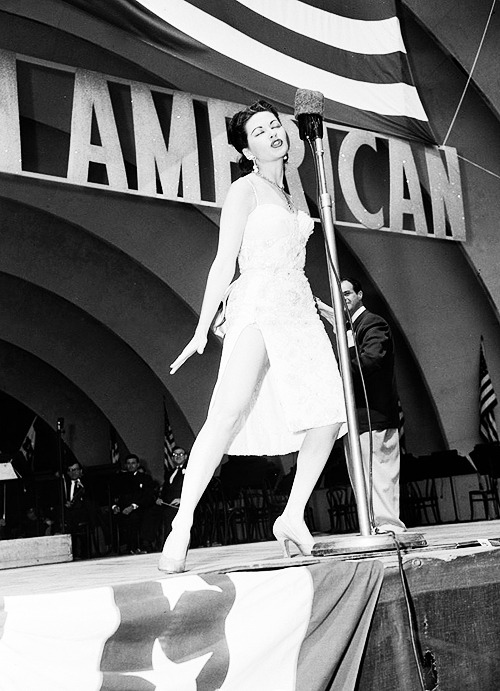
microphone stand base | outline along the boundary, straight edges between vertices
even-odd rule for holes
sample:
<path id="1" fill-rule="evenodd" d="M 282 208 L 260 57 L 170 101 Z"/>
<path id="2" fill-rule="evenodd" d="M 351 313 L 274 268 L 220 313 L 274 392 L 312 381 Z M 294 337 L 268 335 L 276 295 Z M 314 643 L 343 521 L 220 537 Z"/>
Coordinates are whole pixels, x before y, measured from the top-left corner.
<path id="1" fill-rule="evenodd" d="M 360 535 L 336 536 L 326 540 L 322 540 L 315 543 L 312 550 L 312 556 L 353 555 L 361 555 L 365 553 L 372 553 L 390 551 L 396 551 L 398 546 L 402 550 L 426 547 L 427 543 L 422 533 L 402 532 L 400 533 L 382 533 L 364 536 Z"/>

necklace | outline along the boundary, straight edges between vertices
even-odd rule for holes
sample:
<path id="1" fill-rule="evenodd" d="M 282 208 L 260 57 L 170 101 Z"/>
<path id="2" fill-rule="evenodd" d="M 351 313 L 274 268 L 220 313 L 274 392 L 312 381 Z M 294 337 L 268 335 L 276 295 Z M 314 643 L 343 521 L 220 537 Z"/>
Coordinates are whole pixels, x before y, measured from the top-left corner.
<path id="1" fill-rule="evenodd" d="M 283 196 L 286 202 L 288 209 L 290 213 L 294 213 L 294 207 L 290 195 L 285 191 L 284 187 L 279 185 L 259 172 L 256 172 L 256 175 L 266 181 L 278 190 Z"/>

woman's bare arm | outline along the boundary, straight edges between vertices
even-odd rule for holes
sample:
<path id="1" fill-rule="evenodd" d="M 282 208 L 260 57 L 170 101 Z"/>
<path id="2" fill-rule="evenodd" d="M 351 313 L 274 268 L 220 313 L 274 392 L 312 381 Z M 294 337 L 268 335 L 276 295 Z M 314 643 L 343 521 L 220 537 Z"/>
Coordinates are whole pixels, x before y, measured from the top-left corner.
<path id="1" fill-rule="evenodd" d="M 233 183 L 230 188 L 222 209 L 217 253 L 209 272 L 205 289 L 199 320 L 193 337 L 173 363 L 170 371 L 172 375 L 194 353 L 203 353 L 207 342 L 208 331 L 225 292 L 234 275 L 236 262 L 248 216 L 256 204 L 252 187 L 244 177 Z"/>

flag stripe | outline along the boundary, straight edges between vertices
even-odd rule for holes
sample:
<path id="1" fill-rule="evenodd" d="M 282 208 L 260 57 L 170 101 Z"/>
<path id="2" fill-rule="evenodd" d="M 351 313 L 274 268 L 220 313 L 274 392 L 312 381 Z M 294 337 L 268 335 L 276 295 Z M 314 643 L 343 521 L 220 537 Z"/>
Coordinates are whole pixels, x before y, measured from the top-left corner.
<path id="1" fill-rule="evenodd" d="M 213 89 L 225 84 L 235 102 L 246 103 L 257 98 L 267 99 L 284 112 L 291 112 L 297 87 L 320 91 L 325 97 L 324 120 L 380 133 L 433 144 L 435 139 L 411 76 L 394 0 L 278 0 L 271 2 L 260 0 L 168 0 L 111 0 L 90 6 L 85 0 L 66 0 L 85 11 L 138 36 L 144 41 L 166 53 L 181 70 L 200 72 L 200 96 L 213 95 Z"/>
<path id="2" fill-rule="evenodd" d="M 176 444 L 173 432 L 170 423 L 165 403 L 164 401 L 164 465 L 168 468 L 173 468 L 175 464 L 173 460 L 173 451 L 176 446 Z"/>
<path id="3" fill-rule="evenodd" d="M 319 69 L 287 56 L 252 39 L 183 0 L 169 0 L 168 5 L 161 4 L 156 0 L 141 0 L 142 5 L 155 12 L 163 19 L 200 42 L 236 61 L 246 64 L 264 74 L 271 74 L 281 81 L 290 83 L 291 78 L 294 86 L 299 87 L 306 85 L 312 90 L 319 90 L 328 98 L 362 110 L 367 110 L 384 115 L 393 116 L 401 115 L 425 121 L 428 120 L 415 88 L 404 83 L 376 84 L 361 82 L 334 74 L 323 69 Z"/>
<path id="4" fill-rule="evenodd" d="M 117 435 L 116 431 L 112 425 L 110 425 L 110 460 L 111 464 L 115 464 L 119 463 L 120 459 L 120 455 L 119 450 Z"/>
<path id="5" fill-rule="evenodd" d="M 400 401 L 398 398 L 398 404 L 399 426 L 399 437 L 400 453 L 405 454 L 407 450 L 406 449 L 405 423 L 405 418 L 403 409 Z"/>
<path id="6" fill-rule="evenodd" d="M 494 409 L 497 404 L 497 400 L 487 366 L 482 338 L 480 344 L 479 382 L 479 404 L 480 416 L 479 431 L 481 436 L 488 442 L 499 442 L 498 432 L 494 413 Z"/>
<path id="7" fill-rule="evenodd" d="M 20 450 L 24 456 L 27 462 L 32 464 L 34 459 L 34 453 L 35 449 L 36 437 L 35 423 L 38 416 L 35 417 L 21 445 Z"/>
<path id="8" fill-rule="evenodd" d="M 483 400 L 482 400 L 480 409 L 482 413 L 485 413 L 496 406 L 496 400 L 494 396 L 494 394 L 491 394 L 485 399 L 483 394 Z"/>
<path id="9" fill-rule="evenodd" d="M 490 442 L 494 442 L 498 441 L 498 432 L 495 419 L 492 415 L 493 414 L 489 414 L 483 418 L 481 422 L 480 431 L 482 435 L 486 440 Z"/>
<path id="10" fill-rule="evenodd" d="M 344 17 L 354 19 L 369 20 L 373 21 L 378 20 L 389 19 L 395 15 L 395 4 L 394 0 L 371 1 L 363 0 L 303 0 L 305 4 L 329 12 L 334 2 L 336 13 Z"/>
<path id="11" fill-rule="evenodd" d="M 379 41 L 372 41 L 374 50 L 377 45 L 379 54 L 369 55 L 370 50 L 360 50 L 362 44 L 355 33 L 352 40 L 338 41 L 346 46 L 331 45 L 327 42 L 328 34 L 313 29 L 323 26 L 317 22 L 309 22 L 310 29 L 305 18 L 302 33 L 298 24 L 295 28 L 285 27 L 281 21 L 270 21 L 260 14 L 242 7 L 240 11 L 232 17 L 231 26 L 243 35 L 271 49 L 280 45 L 280 53 L 316 68 L 323 70 L 327 65 L 335 65 L 335 74 L 345 78 L 378 84 L 403 82 L 410 85 L 412 81 L 406 56 L 396 51 L 386 51 L 381 48 Z M 229 13 L 230 8 L 234 6 L 234 0 L 221 0 L 215 5 L 211 5 L 205 0 L 190 0 L 191 4 L 195 5 L 201 10 L 210 10 L 210 14 L 222 22 Z M 284 17 L 293 16 L 288 12 L 284 12 Z M 326 16 L 335 17 L 328 13 L 322 13 Z M 274 5 L 269 5 L 269 9 L 274 9 Z M 322 41 L 315 37 L 321 35 Z M 367 22 L 358 22 L 364 26 Z M 365 30 L 361 32 L 364 39 Z M 295 21 L 290 25 L 295 26 Z"/>
<path id="12" fill-rule="evenodd" d="M 300 651 L 297 669 L 296 690 L 326 689 L 347 691 L 358 687 L 357 681 L 361 659 L 364 653 L 364 641 L 370 625 L 384 577 L 384 568 L 380 561 L 372 560 L 372 570 L 368 581 L 366 569 L 360 569 L 361 564 L 350 563 L 351 571 L 344 574 L 342 581 L 332 581 L 322 569 L 310 569 L 313 582 L 313 596 L 312 615 L 309 622 L 309 627 Z M 319 652 L 320 647 L 327 641 L 330 655 L 340 660 L 333 684 L 328 667 L 328 663 Z M 315 612 L 321 612 L 325 607 L 324 603 L 326 599 L 337 603 L 335 609 L 341 613 L 336 619 L 315 616 Z M 354 615 L 358 623 L 357 630 L 350 633 L 349 622 Z M 342 614 L 342 602 L 346 608 Z"/>
<path id="13" fill-rule="evenodd" d="M 375 112 L 365 111 L 348 106 L 342 103 L 331 101 L 325 102 L 325 117 L 336 122 L 349 124 L 358 128 L 382 133 L 407 139 L 413 139 L 430 143 L 433 141 L 426 123 L 404 116 L 396 116 L 388 117 Z"/>
<path id="14" fill-rule="evenodd" d="M 354 20 L 342 17 L 330 10 L 326 11 L 316 9 L 296 0 L 275 0 L 271 3 L 267 0 L 238 0 L 238 4 L 243 6 L 234 12 L 235 0 L 219 0 L 216 4 L 209 0 L 189 0 L 190 3 L 224 21 L 226 17 L 231 16 L 231 25 L 247 34 L 255 37 L 259 36 L 261 30 L 268 34 L 282 27 L 298 36 L 320 43 L 325 50 L 330 47 L 357 54 L 384 55 L 393 53 L 406 52 L 400 31 L 399 21 L 395 16 L 387 20 L 377 21 Z M 324 63 L 327 63 L 327 55 L 324 55 Z M 284 50 L 290 47 L 283 45 Z M 232 9 L 234 17 L 230 14 Z"/>

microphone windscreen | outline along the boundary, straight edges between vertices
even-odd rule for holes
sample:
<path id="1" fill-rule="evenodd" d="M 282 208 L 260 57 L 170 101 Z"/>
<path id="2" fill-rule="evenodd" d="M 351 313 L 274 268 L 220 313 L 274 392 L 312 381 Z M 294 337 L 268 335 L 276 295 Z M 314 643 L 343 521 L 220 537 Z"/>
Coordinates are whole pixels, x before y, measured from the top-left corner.
<path id="1" fill-rule="evenodd" d="M 294 111 L 295 117 L 305 114 L 313 114 L 323 116 L 324 108 L 324 96 L 321 92 L 302 89 L 297 89 L 295 97 L 295 109 Z"/>

